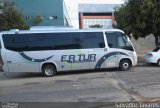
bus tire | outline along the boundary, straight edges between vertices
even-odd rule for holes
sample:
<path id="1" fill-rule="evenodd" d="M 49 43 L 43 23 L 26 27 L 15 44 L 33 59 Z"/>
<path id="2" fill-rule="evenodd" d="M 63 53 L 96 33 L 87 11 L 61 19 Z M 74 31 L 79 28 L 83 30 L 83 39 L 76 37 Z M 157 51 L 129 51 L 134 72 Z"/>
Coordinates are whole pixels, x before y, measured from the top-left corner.
<path id="1" fill-rule="evenodd" d="M 55 76 L 57 71 L 55 66 L 51 64 L 47 64 L 42 67 L 42 71 L 45 77 L 50 77 Z"/>
<path id="2" fill-rule="evenodd" d="M 130 69 L 131 65 L 132 65 L 130 60 L 128 59 L 124 59 L 120 61 L 119 68 L 121 71 L 128 71 Z"/>
<path id="3" fill-rule="evenodd" d="M 160 66 L 160 58 L 157 62 L 157 65 Z"/>

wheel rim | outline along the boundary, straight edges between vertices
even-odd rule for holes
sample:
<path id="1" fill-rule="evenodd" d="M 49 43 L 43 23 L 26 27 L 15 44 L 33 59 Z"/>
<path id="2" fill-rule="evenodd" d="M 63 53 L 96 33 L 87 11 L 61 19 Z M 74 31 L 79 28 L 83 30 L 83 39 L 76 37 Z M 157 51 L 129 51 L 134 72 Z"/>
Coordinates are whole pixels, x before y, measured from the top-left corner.
<path id="1" fill-rule="evenodd" d="M 160 67 L 160 61 L 159 59 L 158 64 Z"/>
<path id="2" fill-rule="evenodd" d="M 129 68 L 129 63 L 125 62 L 123 64 L 123 68 L 125 69 Z"/>
<path id="3" fill-rule="evenodd" d="M 45 74 L 48 75 L 48 76 L 53 74 L 53 70 L 49 68 L 46 68 L 45 70 Z"/>

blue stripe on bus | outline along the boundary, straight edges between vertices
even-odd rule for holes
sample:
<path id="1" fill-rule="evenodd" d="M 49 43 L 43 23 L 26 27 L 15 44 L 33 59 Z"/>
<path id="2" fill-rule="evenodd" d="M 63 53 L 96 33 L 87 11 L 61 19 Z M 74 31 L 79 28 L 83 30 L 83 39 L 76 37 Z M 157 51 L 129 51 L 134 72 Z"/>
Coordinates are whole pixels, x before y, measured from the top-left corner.
<path id="1" fill-rule="evenodd" d="M 42 59 L 35 59 L 28 56 L 24 53 L 23 52 L 19 52 L 20 55 L 25 59 L 31 62 L 43 62 L 48 60 L 52 58 L 53 56 L 53 55 L 49 57 Z"/>
<path id="2" fill-rule="evenodd" d="M 100 58 L 95 67 L 95 69 L 100 69 L 105 60 L 106 60 L 112 56 L 116 55 L 114 56 L 119 55 L 124 55 L 128 56 L 128 55 L 122 52 L 116 51 L 117 52 L 112 52 L 105 55 L 101 58 Z"/>

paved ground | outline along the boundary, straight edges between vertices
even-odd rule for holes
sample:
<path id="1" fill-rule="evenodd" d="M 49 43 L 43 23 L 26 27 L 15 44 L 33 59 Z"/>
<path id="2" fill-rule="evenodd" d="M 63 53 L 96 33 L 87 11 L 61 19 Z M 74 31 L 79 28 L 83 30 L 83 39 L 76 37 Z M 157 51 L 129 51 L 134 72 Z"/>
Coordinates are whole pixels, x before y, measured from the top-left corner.
<path id="1" fill-rule="evenodd" d="M 6 78 L 2 77 L 0 83 L 0 100 L 3 101 L 30 102 L 103 102 L 124 101 L 129 101 L 129 100 L 126 94 L 119 88 L 117 80 L 113 78 L 115 73 L 101 72 L 94 72 L 92 73 L 88 72 L 90 73 L 65 74 L 67 75 L 62 74 L 58 75 L 55 77 L 51 78 L 47 78 L 31 76 L 23 76 L 23 78 L 19 77 Z"/>
<path id="2" fill-rule="evenodd" d="M 135 100 L 142 101 L 151 101 L 149 102 L 159 101 L 160 103 L 160 67 L 159 67 L 152 65 L 146 65 L 144 66 L 137 66 L 137 67 L 132 69 L 130 72 L 122 73 L 116 73 L 117 77 L 119 78 L 121 83 L 128 92 L 133 96 Z"/>
<path id="3" fill-rule="evenodd" d="M 108 70 L 96 72 L 78 72 L 60 73 L 56 76 L 51 78 L 45 78 L 40 75 L 27 74 L 27 75 L 21 74 L 23 75 L 10 75 L 6 77 L 3 73 L 0 73 L 0 101 L 3 102 L 60 102 L 82 102 L 80 103 L 86 102 L 135 102 L 139 101 L 156 102 L 160 100 L 160 67 L 155 66 L 151 65 L 146 65 L 144 66 L 139 66 L 133 67 L 129 72 L 123 72 L 115 70 Z M 85 105 L 85 107 L 92 106 L 92 107 L 98 105 L 102 107 L 102 103 L 93 103 Z M 53 105 L 62 106 L 66 106 L 59 103 Z M 78 103 L 71 103 L 77 106 Z"/>

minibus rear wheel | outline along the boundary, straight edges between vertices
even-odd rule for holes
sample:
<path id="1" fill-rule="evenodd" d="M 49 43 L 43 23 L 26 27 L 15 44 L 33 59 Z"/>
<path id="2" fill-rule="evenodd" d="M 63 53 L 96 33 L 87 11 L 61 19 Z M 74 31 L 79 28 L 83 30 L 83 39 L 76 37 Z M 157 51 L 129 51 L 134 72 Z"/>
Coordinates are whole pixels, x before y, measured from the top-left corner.
<path id="1" fill-rule="evenodd" d="M 51 64 L 46 64 L 42 67 L 42 71 L 44 75 L 44 76 L 49 77 L 55 76 L 57 71 L 55 66 Z"/>
<path id="2" fill-rule="evenodd" d="M 157 63 L 158 66 L 160 66 L 160 58 Z"/>
<path id="3" fill-rule="evenodd" d="M 119 68 L 121 71 L 128 71 L 130 69 L 131 65 L 132 65 L 130 60 L 128 59 L 124 59 L 120 61 Z"/>

